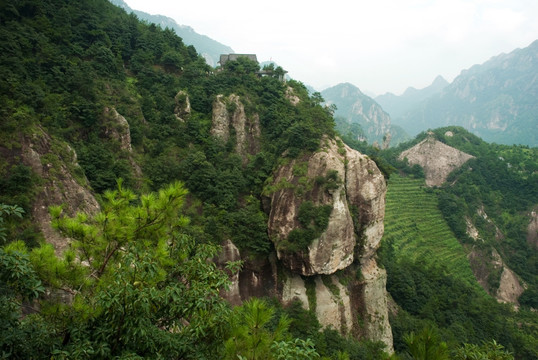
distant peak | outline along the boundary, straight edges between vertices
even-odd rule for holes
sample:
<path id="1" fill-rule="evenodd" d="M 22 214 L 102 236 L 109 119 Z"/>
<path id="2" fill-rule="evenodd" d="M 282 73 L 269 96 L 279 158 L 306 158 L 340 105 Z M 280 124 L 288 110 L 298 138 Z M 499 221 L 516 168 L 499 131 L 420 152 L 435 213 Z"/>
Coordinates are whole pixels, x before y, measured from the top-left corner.
<path id="1" fill-rule="evenodd" d="M 433 80 L 432 85 L 446 85 L 450 84 L 448 82 L 443 76 L 439 75 Z"/>

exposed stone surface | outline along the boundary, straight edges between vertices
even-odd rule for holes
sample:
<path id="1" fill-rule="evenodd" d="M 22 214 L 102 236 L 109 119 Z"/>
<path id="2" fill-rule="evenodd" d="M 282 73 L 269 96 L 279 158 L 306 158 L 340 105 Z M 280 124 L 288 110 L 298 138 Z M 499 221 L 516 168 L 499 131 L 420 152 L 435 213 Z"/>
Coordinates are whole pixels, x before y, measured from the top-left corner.
<path id="1" fill-rule="evenodd" d="M 537 248 L 538 248 L 538 212 L 535 208 L 529 215 L 530 219 L 529 224 L 527 228 L 527 242 L 531 245 Z"/>
<path id="2" fill-rule="evenodd" d="M 295 94 L 292 87 L 288 86 L 286 90 L 286 95 L 285 93 L 286 98 L 290 101 L 292 105 L 296 106 L 300 102 L 300 98 Z"/>
<path id="3" fill-rule="evenodd" d="M 384 177 L 374 162 L 366 156 L 346 146 L 344 146 L 347 163 L 346 180 L 346 187 L 348 203 L 358 210 L 357 218 L 360 225 L 358 233 L 362 234 L 364 244 L 360 261 L 362 262 L 374 256 L 379 245 L 384 232 L 384 224 L 386 184 Z"/>
<path id="4" fill-rule="evenodd" d="M 130 152 L 132 151 L 131 143 L 130 130 L 129 124 L 125 118 L 117 112 L 115 108 L 104 107 L 104 115 L 106 120 L 105 131 L 105 136 L 111 139 L 118 141 L 122 150 Z"/>
<path id="5" fill-rule="evenodd" d="M 508 303 L 518 304 L 518 299 L 525 290 L 523 286 L 521 285 L 517 276 L 511 269 L 504 265 L 503 267 L 503 271 L 501 275 L 500 284 L 496 294 L 497 301 Z"/>
<path id="6" fill-rule="evenodd" d="M 315 281 L 316 305 L 315 313 L 323 327 L 331 327 L 346 335 L 351 332 L 353 323 L 350 298 L 347 290 L 344 286 L 340 284 L 335 276 L 331 276 L 326 279 L 333 285 L 331 287 L 339 290 L 334 292 L 325 285 L 320 276 L 316 276 Z"/>
<path id="7" fill-rule="evenodd" d="M 76 155 L 73 149 L 66 144 L 52 138 L 42 128 L 37 128 L 33 135 L 24 137 L 22 141 L 21 157 L 24 164 L 30 167 L 43 180 L 43 184 L 35 198 L 31 215 L 44 235 L 46 241 L 53 245 L 57 253 L 61 253 L 69 245 L 69 239 L 62 236 L 50 226 L 51 218 L 48 210 L 49 206 L 64 204 L 64 212 L 70 216 L 74 216 L 78 211 L 93 215 L 99 211 L 100 207 L 92 193 L 88 190 L 89 186 L 76 160 Z M 73 172 L 80 172 L 79 179 L 75 178 Z"/>
<path id="8" fill-rule="evenodd" d="M 326 146 L 321 150 L 302 159 L 295 159 L 275 171 L 273 183 L 276 189 L 271 196 L 271 204 L 268 228 L 270 236 L 275 242 L 279 259 L 292 271 L 308 276 L 316 274 L 331 274 L 350 265 L 354 257 L 353 253 L 356 233 L 362 233 L 365 238 L 364 256 L 368 257 L 375 253 L 383 233 L 384 201 L 386 185 L 382 175 L 372 160 L 342 144 L 339 146 L 335 140 L 326 140 Z M 301 203 L 308 200 L 313 202 L 315 206 L 332 205 L 332 210 L 327 228 L 318 239 L 313 239 L 307 250 L 290 252 L 285 248 L 287 239 L 291 231 L 300 226 L 297 216 Z M 323 184 L 319 184 L 314 180 L 327 178 L 330 171 L 337 173 L 338 182 L 336 186 L 327 191 Z M 351 214 L 352 206 L 358 211 L 357 217 L 361 228 L 355 230 Z M 307 172 L 301 176 L 297 174 L 297 168 L 306 165 Z"/>
<path id="9" fill-rule="evenodd" d="M 222 249 L 216 261 L 217 266 L 221 269 L 224 269 L 228 262 L 233 262 L 241 260 L 240 253 L 237 247 L 229 240 L 225 240 L 222 245 L 221 243 Z M 222 296 L 226 298 L 232 305 L 241 305 L 241 298 L 239 286 L 239 272 L 236 273 L 228 273 L 231 283 L 230 288 L 222 293 Z"/>
<path id="10" fill-rule="evenodd" d="M 466 234 L 474 240 L 476 240 L 475 241 L 479 239 L 479 233 L 477 229 L 474 225 L 471 220 L 468 216 L 465 217 L 466 225 Z"/>
<path id="11" fill-rule="evenodd" d="M 324 139 L 318 152 L 285 162 L 274 173 L 270 191 L 270 198 L 268 230 L 282 265 L 294 274 L 313 277 L 315 283 L 316 303 L 315 312 L 323 327 L 331 326 L 343 333 L 352 333 L 385 343 L 389 352 L 393 351 L 391 330 L 388 318 L 386 283 L 386 273 L 377 267 L 375 255 L 383 233 L 386 185 L 383 175 L 372 160 L 336 140 Z M 304 250 L 290 251 L 285 247 L 290 245 L 287 239 L 291 231 L 301 226 L 297 218 L 300 206 L 303 201 L 311 201 L 315 206 L 332 205 L 332 210 L 327 229 Z M 282 292 L 282 299 L 288 301 L 294 297 L 305 299 L 306 291 L 304 283 L 300 277 L 294 275 L 286 280 Z M 339 270 L 359 267 L 364 277 L 360 282 L 352 281 L 347 287 L 342 285 L 334 273 Z M 337 173 L 337 180 L 329 187 L 325 187 L 328 175 Z M 359 233 L 364 247 L 356 248 Z M 363 321 L 362 325 L 357 323 L 359 313 Z M 327 287 L 327 280 L 333 285 Z"/>
<path id="12" fill-rule="evenodd" d="M 419 164 L 424 170 L 427 186 L 439 186 L 443 184 L 450 173 L 454 170 L 458 168 L 470 159 L 475 157 L 447 145 L 430 136 L 416 145 L 400 154 L 399 159 L 407 158 L 410 165 Z"/>
<path id="13" fill-rule="evenodd" d="M 282 293 L 282 302 L 287 305 L 295 300 L 301 300 L 304 309 L 308 310 L 310 306 L 306 292 L 306 288 L 303 280 L 301 276 L 296 274 L 287 277 L 284 283 Z"/>
<path id="14" fill-rule="evenodd" d="M 518 277 L 504 262 L 500 254 L 495 249 L 487 250 L 483 250 L 476 248 L 470 252 L 469 257 L 470 264 L 474 275 L 478 282 L 484 290 L 497 299 L 498 302 L 510 303 L 518 305 L 518 299 L 524 291 L 524 287 L 521 283 Z M 499 285 L 497 289 L 491 288 L 490 281 L 491 276 L 499 277 L 498 280 Z"/>
<path id="15" fill-rule="evenodd" d="M 378 267 L 374 258 L 370 258 L 361 264 L 361 272 L 364 279 L 363 297 L 364 307 L 364 325 L 367 338 L 382 342 L 386 344 L 388 353 L 393 353 L 393 338 L 388 316 L 388 306 L 386 286 L 386 282 L 387 278 L 386 271 Z"/>
<path id="16" fill-rule="evenodd" d="M 219 94 L 213 104 L 211 134 L 216 137 L 220 138 L 225 142 L 229 140 L 232 132 L 235 133 L 236 151 L 242 158 L 244 165 L 248 160 L 248 155 L 253 155 L 259 152 L 260 148 L 260 140 L 261 133 L 258 114 L 247 116 L 244 106 L 238 95 L 232 94 L 228 97 Z"/>
<path id="17" fill-rule="evenodd" d="M 501 231 L 496 224 L 493 223 L 493 222 L 488 216 L 483 206 L 481 206 L 477 211 L 478 214 L 485 220 L 490 224 L 492 224 L 495 228 L 495 238 L 496 240 L 500 240 L 504 239 L 504 235 Z"/>
<path id="18" fill-rule="evenodd" d="M 187 92 L 181 89 L 176 95 L 174 99 L 175 101 L 174 115 L 179 121 L 184 122 L 190 116 L 191 112 L 191 107 L 189 98 Z"/>

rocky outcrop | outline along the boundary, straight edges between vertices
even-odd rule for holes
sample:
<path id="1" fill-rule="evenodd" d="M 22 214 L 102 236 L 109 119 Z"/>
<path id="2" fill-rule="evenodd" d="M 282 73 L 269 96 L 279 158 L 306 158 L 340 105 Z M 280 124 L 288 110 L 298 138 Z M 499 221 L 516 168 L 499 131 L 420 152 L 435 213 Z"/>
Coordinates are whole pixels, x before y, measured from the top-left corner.
<path id="1" fill-rule="evenodd" d="M 480 240 L 484 241 L 479 237 L 479 233 L 477 229 L 474 225 L 471 219 L 467 216 L 465 216 L 466 226 L 466 234 L 475 241 L 481 239 Z"/>
<path id="2" fill-rule="evenodd" d="M 393 339 L 388 316 L 388 297 L 386 289 L 386 285 L 387 275 L 385 270 L 378 267 L 374 258 L 369 258 L 361 264 L 361 273 L 363 277 L 363 290 L 362 294 L 363 298 L 364 309 L 361 315 L 363 319 L 365 334 L 368 339 L 373 339 L 386 343 L 389 354 L 393 352 Z"/>
<path id="3" fill-rule="evenodd" d="M 518 305 L 518 299 L 525 289 L 518 277 L 504 262 L 500 254 L 494 248 L 484 249 L 479 247 L 472 250 L 469 255 L 469 259 L 472 271 L 478 282 L 484 290 L 497 299 L 496 301 Z"/>
<path id="4" fill-rule="evenodd" d="M 526 238 L 529 245 L 533 246 L 538 249 L 538 211 L 534 208 L 529 215 L 530 219 L 529 223 L 527 227 L 527 234 Z"/>
<path id="5" fill-rule="evenodd" d="M 337 139 L 324 138 L 321 142 L 320 150 L 295 159 L 285 159 L 268 181 L 264 190 L 266 210 L 269 214 L 268 227 L 269 238 L 274 242 L 276 252 L 265 258 L 254 258 L 245 254 L 238 255 L 237 248 L 229 241 L 223 242 L 223 251 L 217 262 L 222 269 L 225 263 L 242 258 L 243 267 L 239 274 L 231 276 L 232 286 L 224 296 L 235 304 L 246 300 L 251 297 L 277 296 L 284 305 L 299 300 L 303 307 L 314 312 L 323 327 L 331 327 L 344 334 L 385 342 L 388 352 L 393 352 L 391 327 L 388 321 L 388 312 L 385 271 L 378 267 L 375 258 L 383 232 L 386 186 L 385 179 L 373 161 L 366 156 L 350 148 Z M 226 109 L 225 102 L 220 98 L 214 105 L 212 134 L 226 140 L 230 130 L 230 111 Z M 306 203 L 310 212 L 328 208 L 325 226 L 319 229 L 315 219 L 305 224 L 303 208 Z M 290 234 L 305 227 L 315 231 L 305 233 L 315 236 L 305 244 L 296 244 Z M 237 97 L 232 96 L 231 100 L 238 106 Z M 235 109 L 234 113 L 243 111 Z"/>
<path id="6" fill-rule="evenodd" d="M 73 216 L 78 212 L 84 212 L 90 215 L 96 214 L 99 210 L 99 205 L 92 193 L 88 190 L 89 186 L 87 180 L 77 162 L 76 153 L 69 145 L 51 137 L 42 128 L 37 128 L 31 136 L 25 136 L 22 140 L 21 157 L 24 164 L 30 167 L 43 181 L 34 201 L 31 215 L 44 235 L 46 241 L 52 244 L 59 255 L 69 245 L 69 239 L 61 236 L 58 232 L 53 230 L 50 224 L 51 218 L 48 210 L 49 206 L 64 204 L 64 211 L 68 216 Z"/>
<path id="7" fill-rule="evenodd" d="M 137 179 L 138 187 L 142 186 L 142 171 L 140 167 L 133 157 L 129 123 L 128 122 L 125 117 L 118 113 L 115 108 L 104 107 L 104 137 L 109 139 L 118 143 L 119 150 L 128 153 L 128 159 L 132 169 L 135 179 Z"/>
<path id="8" fill-rule="evenodd" d="M 221 251 L 215 262 L 220 269 L 225 269 L 227 264 L 230 262 L 235 262 L 241 260 L 239 249 L 229 240 L 225 240 L 222 245 Z M 241 305 L 241 298 L 239 286 L 239 272 L 228 272 L 229 278 L 231 283 L 229 289 L 223 291 L 221 295 L 229 301 L 233 305 Z"/>
<path id="9" fill-rule="evenodd" d="M 131 141 L 130 130 L 129 124 L 125 118 L 117 112 L 115 108 L 104 107 L 104 114 L 105 122 L 104 133 L 105 137 L 115 141 L 119 142 L 121 151 L 122 150 L 130 152 L 132 151 Z"/>
<path id="10" fill-rule="evenodd" d="M 318 274 L 331 274 L 348 266 L 353 262 L 357 234 L 363 234 L 365 256 L 371 256 L 375 251 L 383 233 L 384 197 L 386 186 L 383 176 L 377 168 L 374 162 L 365 156 L 334 140 L 326 140 L 325 144 L 321 151 L 292 160 L 275 171 L 271 188 L 271 203 L 268 227 L 269 235 L 273 239 L 280 260 L 292 271 L 307 276 Z M 318 207 L 328 205 L 332 208 L 326 229 L 305 248 L 297 251 L 288 251 L 296 245 L 290 242 L 289 237 L 293 230 L 301 227 L 298 217 L 301 205 L 308 200 Z M 355 211 L 354 215 L 361 228 L 355 229 L 351 211 Z"/>
<path id="11" fill-rule="evenodd" d="M 270 206 L 268 228 L 270 237 L 274 242 L 278 258 L 286 269 L 295 275 L 287 279 L 281 297 L 287 301 L 293 298 L 301 299 L 304 305 L 315 311 L 322 326 L 330 326 L 344 333 L 352 333 L 383 342 L 392 352 L 392 336 L 388 319 L 386 284 L 386 273 L 377 267 L 375 257 L 383 232 L 386 185 L 384 178 L 374 162 L 366 156 L 346 146 L 338 140 L 324 139 L 320 151 L 286 162 L 274 172 L 272 182 L 265 190 L 270 199 Z M 304 226 L 298 219 L 301 207 L 306 202 L 311 202 L 315 207 L 330 206 L 331 211 L 326 228 L 303 249 L 298 249 L 289 237 L 293 231 Z M 362 280 L 351 281 L 346 287 L 340 283 L 336 274 L 338 270 L 363 273 Z M 297 274 L 311 278 L 308 282 L 314 283 L 315 305 L 305 302 L 306 293 L 304 281 Z M 363 319 L 361 324 L 357 323 L 359 316 Z"/>
<path id="12" fill-rule="evenodd" d="M 181 89 L 176 95 L 174 99 L 175 103 L 174 114 L 179 121 L 184 122 L 190 116 L 191 112 L 191 107 L 189 98 L 187 92 Z"/>
<path id="13" fill-rule="evenodd" d="M 388 318 L 388 312 L 385 271 L 378 267 L 375 258 L 383 232 L 386 184 L 383 176 L 371 159 L 344 145 L 341 141 L 324 138 L 319 151 L 299 158 L 285 161 L 275 171 L 265 190 L 267 209 L 269 213 L 268 230 L 277 251 L 264 260 L 242 255 L 243 267 L 237 277 L 232 277 L 233 286 L 225 296 L 234 303 L 244 301 L 253 296 L 277 296 L 284 305 L 299 300 L 305 309 L 309 309 L 315 313 L 322 326 L 334 328 L 344 334 L 384 342 L 388 352 L 393 353 L 392 334 Z M 326 228 L 303 249 L 296 249 L 288 238 L 291 232 L 304 226 L 298 219 L 301 205 L 307 202 L 314 208 L 327 206 L 331 209 Z M 236 247 L 226 241 L 223 245 L 223 255 L 219 259 L 220 266 L 237 258 Z"/>
<path id="14" fill-rule="evenodd" d="M 260 151 L 260 140 L 261 133 L 258 113 L 247 116 L 243 103 L 240 100 L 239 96 L 233 94 L 227 97 L 223 95 L 218 95 L 213 105 L 211 134 L 216 137 L 221 139 L 226 143 L 234 133 L 235 137 L 235 150 L 242 157 L 244 165 L 248 160 L 248 155 L 253 155 Z"/>
<path id="15" fill-rule="evenodd" d="M 439 186 L 443 184 L 451 172 L 461 166 L 470 159 L 474 157 L 441 142 L 437 140 L 432 136 L 428 137 L 416 145 L 400 154 L 399 159 L 403 161 L 406 157 L 410 165 L 419 164 L 424 170 L 427 186 Z"/>
<path id="16" fill-rule="evenodd" d="M 518 304 L 518 299 L 524 291 L 525 289 L 521 284 L 516 274 L 504 264 L 503 269 L 501 274 L 500 283 L 499 287 L 496 293 L 496 299 L 500 302 Z"/>
<path id="17" fill-rule="evenodd" d="M 293 88 L 289 86 L 286 89 L 285 97 L 289 100 L 291 104 L 295 106 L 299 104 L 301 100 L 300 99 L 294 92 Z"/>
<path id="18" fill-rule="evenodd" d="M 285 279 L 283 286 L 282 294 L 281 299 L 284 304 L 288 304 L 294 301 L 299 300 L 302 304 L 304 309 L 309 310 L 310 306 L 306 292 L 305 282 L 300 275 L 296 274 L 292 274 Z"/>
<path id="19" fill-rule="evenodd" d="M 324 282 L 322 277 L 316 275 L 315 280 L 316 309 L 314 309 L 319 322 L 325 327 L 331 327 L 339 331 L 344 334 L 350 334 L 353 327 L 353 321 L 351 305 L 351 299 L 348 291 L 338 280 L 335 276 L 326 277 Z"/>

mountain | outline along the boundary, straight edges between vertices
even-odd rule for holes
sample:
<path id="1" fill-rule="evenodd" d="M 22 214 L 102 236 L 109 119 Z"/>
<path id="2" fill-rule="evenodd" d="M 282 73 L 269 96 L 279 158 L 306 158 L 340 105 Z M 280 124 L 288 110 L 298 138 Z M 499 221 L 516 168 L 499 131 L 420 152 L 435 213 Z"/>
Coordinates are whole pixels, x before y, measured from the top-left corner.
<path id="1" fill-rule="evenodd" d="M 207 63 L 213 67 L 217 66 L 221 54 L 228 54 L 234 52 L 232 48 L 208 37 L 197 33 L 189 26 L 179 24 L 172 18 L 162 15 L 154 15 L 141 11 L 132 9 L 122 0 L 110 0 L 111 3 L 123 9 L 129 13 L 134 13 L 140 19 L 158 25 L 163 29 L 168 28 L 173 29 L 178 36 L 181 37 L 185 44 L 194 46 L 201 55 L 205 58 Z"/>
<path id="2" fill-rule="evenodd" d="M 383 150 L 365 145 L 368 155 L 346 144 L 335 133 L 332 109 L 325 107 L 319 94 L 309 95 L 306 86 L 295 80 L 283 82 L 276 73 L 260 77 L 258 64 L 242 56 L 215 72 L 193 46 L 188 46 L 171 30 L 143 22 L 105 0 L 28 0 L 0 3 L 0 290 L 0 354 L 13 359 L 96 358 L 236 359 L 253 355 L 258 358 L 388 359 L 395 343 L 400 354 L 408 351 L 404 339 L 440 344 L 450 351 L 480 353 L 483 340 L 505 355 L 501 344 L 519 359 L 537 359 L 536 315 L 528 307 L 536 307 L 535 257 L 520 246 L 521 215 L 534 201 L 536 167 L 534 149 L 509 147 L 492 154 L 484 165 L 472 158 L 448 177 L 449 190 L 473 197 L 487 178 L 497 186 L 488 190 L 483 212 L 469 211 L 478 233 L 489 241 L 494 229 L 480 214 L 487 214 L 506 237 L 498 248 L 503 260 L 530 286 L 519 298 L 522 308 L 518 314 L 463 278 L 474 281 L 456 237 L 461 227 L 450 233 L 437 205 L 438 189 L 425 188 L 419 165 L 398 160 L 399 148 Z M 387 186 L 398 185 L 397 178 L 389 179 L 392 158 L 403 174 L 410 168 L 419 179 L 393 188 L 389 212 L 395 222 L 390 229 L 392 254 L 402 258 L 383 257 L 383 266 L 377 265 L 384 232 Z M 470 145 L 486 146 L 471 135 L 454 136 L 443 140 L 478 158 Z M 443 203 L 460 221 L 467 207 Z M 425 329 L 443 336 L 443 342 L 422 337 Z M 420 152 L 436 151 L 437 147 L 424 147 Z M 393 295 L 386 294 L 389 281 Z"/>
<path id="3" fill-rule="evenodd" d="M 407 88 L 404 93 L 398 96 L 392 93 L 388 93 L 375 97 L 376 102 L 380 104 L 386 112 L 388 112 L 393 119 L 397 118 L 401 116 L 421 102 L 430 97 L 442 91 L 449 84 L 443 77 L 439 75 L 435 79 L 428 87 L 421 89 L 417 89 L 413 87 Z"/>
<path id="4" fill-rule="evenodd" d="M 362 129 L 362 134 L 364 137 L 358 140 L 365 140 L 371 144 L 375 142 L 380 144 L 392 142 L 392 144 L 400 142 L 405 135 L 391 126 L 391 118 L 376 101 L 361 92 L 359 88 L 349 83 L 342 83 L 321 91 L 321 94 L 327 105 L 336 105 L 336 110 L 334 114 L 337 118 L 343 118 L 347 124 L 358 124 Z"/>
<path id="5" fill-rule="evenodd" d="M 476 65 L 462 72 L 450 85 L 398 118 L 392 118 L 394 122 L 413 134 L 429 128 L 451 125 L 462 126 L 487 141 L 506 144 L 522 144 L 530 146 L 538 146 L 538 70 L 538 40 L 527 47 L 515 50 L 508 54 L 501 54 L 480 65 Z"/>

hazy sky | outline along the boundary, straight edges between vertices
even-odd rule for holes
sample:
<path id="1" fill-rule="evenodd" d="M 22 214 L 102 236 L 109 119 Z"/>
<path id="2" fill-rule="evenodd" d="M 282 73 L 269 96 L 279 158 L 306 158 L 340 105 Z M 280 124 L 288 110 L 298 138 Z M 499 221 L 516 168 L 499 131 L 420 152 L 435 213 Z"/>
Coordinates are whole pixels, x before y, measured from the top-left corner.
<path id="1" fill-rule="evenodd" d="M 350 82 L 362 90 L 380 94 L 390 91 L 399 95 L 409 86 L 422 88 L 430 84 L 438 74 L 450 81 L 463 70 L 501 53 L 527 46 L 538 38 L 538 0 L 328 0 L 275 0 L 269 1 L 247 0 L 125 0 L 131 8 L 154 14 L 168 15 L 180 24 L 190 26 L 196 31 L 233 48 L 236 53 L 256 53 L 259 61 L 273 60 L 286 69 L 291 77 L 319 90 L 344 82 Z"/>

